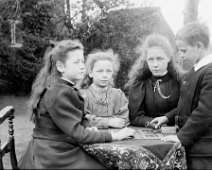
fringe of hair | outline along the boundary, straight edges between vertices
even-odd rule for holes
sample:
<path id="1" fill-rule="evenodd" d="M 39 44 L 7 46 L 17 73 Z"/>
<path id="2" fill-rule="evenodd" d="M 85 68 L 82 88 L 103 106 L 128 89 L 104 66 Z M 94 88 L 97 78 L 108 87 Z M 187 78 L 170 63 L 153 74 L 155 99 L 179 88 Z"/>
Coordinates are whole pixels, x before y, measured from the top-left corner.
<path id="1" fill-rule="evenodd" d="M 112 62 L 113 66 L 113 71 L 114 71 L 113 75 L 113 79 L 116 75 L 118 71 L 120 66 L 120 62 L 118 58 L 118 55 L 114 54 L 113 50 L 109 49 L 110 50 L 101 51 L 103 50 L 95 50 L 88 55 L 87 57 L 85 69 L 85 74 L 79 85 L 79 88 L 86 89 L 93 83 L 93 79 L 89 76 L 89 74 L 93 69 L 93 67 L 96 61 L 104 60 L 108 60 Z M 111 84 L 108 85 L 113 86 L 113 80 L 112 81 Z"/>

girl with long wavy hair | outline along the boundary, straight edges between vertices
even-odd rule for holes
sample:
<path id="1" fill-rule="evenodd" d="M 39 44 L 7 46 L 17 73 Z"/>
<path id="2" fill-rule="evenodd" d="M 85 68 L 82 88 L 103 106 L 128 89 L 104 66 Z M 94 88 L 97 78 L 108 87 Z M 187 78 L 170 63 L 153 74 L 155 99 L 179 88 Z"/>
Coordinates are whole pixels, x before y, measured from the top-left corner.
<path id="1" fill-rule="evenodd" d="M 130 71 L 128 76 L 129 80 L 126 85 L 129 90 L 129 108 L 130 118 L 131 124 L 135 126 L 151 127 L 157 129 L 161 124 L 161 122 L 167 122 L 168 125 L 174 125 L 174 121 L 169 121 L 169 117 L 172 117 L 170 111 L 176 107 L 179 99 L 180 91 L 180 77 L 182 76 L 183 72 L 173 59 L 174 55 L 173 49 L 168 39 L 161 35 L 157 34 L 150 34 L 145 40 L 141 49 L 141 53 L 139 57 L 135 62 Z"/>
<path id="2" fill-rule="evenodd" d="M 96 50 L 89 54 L 87 58 L 86 64 L 85 75 L 81 83 L 82 90 L 80 91 L 84 94 L 85 104 L 85 109 L 89 114 L 86 115 L 92 124 L 97 127 L 106 129 L 109 128 L 123 128 L 129 125 L 129 118 L 128 101 L 124 93 L 119 89 L 113 88 L 113 79 L 119 69 L 119 64 L 118 55 L 114 54 L 112 50 L 108 50 L 104 51 Z"/>
<path id="3" fill-rule="evenodd" d="M 121 140 L 133 134 L 133 130 L 128 128 L 122 130 L 118 132 L 101 132 L 95 131 L 95 128 L 87 127 L 88 124 L 85 118 L 84 109 L 84 101 L 79 91 L 73 86 L 84 76 L 84 64 L 83 47 L 80 42 L 71 40 L 63 40 L 58 43 L 51 51 L 46 54 L 44 65 L 37 77 L 34 84 L 33 83 L 32 94 L 29 106 L 35 125 L 32 136 L 32 138 L 25 153 L 19 162 L 19 168 L 22 169 L 102 169 L 106 168 L 83 150 L 81 146 L 83 144 L 87 144 L 103 142 L 109 142 L 113 140 Z"/>

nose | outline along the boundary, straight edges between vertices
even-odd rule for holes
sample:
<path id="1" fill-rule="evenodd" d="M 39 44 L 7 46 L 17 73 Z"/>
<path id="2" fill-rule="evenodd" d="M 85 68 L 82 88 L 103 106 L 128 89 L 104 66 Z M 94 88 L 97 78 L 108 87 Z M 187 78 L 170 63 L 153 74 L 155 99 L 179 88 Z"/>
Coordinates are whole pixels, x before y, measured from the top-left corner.
<path id="1" fill-rule="evenodd" d="M 154 60 L 153 62 L 153 66 L 156 67 L 158 66 L 158 64 L 157 60 Z"/>
<path id="2" fill-rule="evenodd" d="M 103 72 L 103 77 L 107 77 L 107 72 Z"/>
<path id="3" fill-rule="evenodd" d="M 80 68 L 83 69 L 85 69 L 85 65 L 84 62 L 81 62 Z"/>
<path id="4" fill-rule="evenodd" d="M 179 55 L 181 59 L 184 59 L 185 58 L 185 54 L 181 52 L 180 53 Z"/>

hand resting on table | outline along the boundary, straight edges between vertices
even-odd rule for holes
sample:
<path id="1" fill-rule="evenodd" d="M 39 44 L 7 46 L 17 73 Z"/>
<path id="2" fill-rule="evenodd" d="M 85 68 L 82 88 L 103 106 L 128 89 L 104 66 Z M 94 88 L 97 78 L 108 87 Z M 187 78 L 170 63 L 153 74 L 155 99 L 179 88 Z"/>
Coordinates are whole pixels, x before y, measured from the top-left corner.
<path id="1" fill-rule="evenodd" d="M 131 138 L 134 137 L 135 133 L 135 130 L 131 128 L 125 127 L 127 128 L 124 128 L 119 131 L 115 132 L 111 132 L 113 142 L 115 140 L 122 140 L 127 138 Z"/>

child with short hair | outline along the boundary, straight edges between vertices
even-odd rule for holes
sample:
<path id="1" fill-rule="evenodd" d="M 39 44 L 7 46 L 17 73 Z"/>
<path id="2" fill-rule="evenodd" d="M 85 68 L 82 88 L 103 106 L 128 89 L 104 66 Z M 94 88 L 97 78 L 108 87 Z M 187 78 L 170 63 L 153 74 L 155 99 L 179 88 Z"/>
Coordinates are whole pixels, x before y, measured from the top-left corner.
<path id="1" fill-rule="evenodd" d="M 116 74 L 119 69 L 119 63 L 118 56 L 114 54 L 112 50 L 102 51 L 98 50 L 93 52 L 89 54 L 86 62 L 86 68 L 85 75 L 81 83 L 82 92 L 85 99 L 85 109 L 91 114 L 86 114 L 91 123 L 99 128 L 123 128 L 129 125 L 129 118 L 128 101 L 124 93 L 120 89 L 112 88 L 113 80 Z"/>
<path id="2" fill-rule="evenodd" d="M 81 144 L 88 144 L 105 142 L 109 142 L 113 140 L 121 140 L 128 136 L 133 135 L 134 131 L 132 129 L 126 128 L 117 132 L 101 132 L 88 129 L 84 127 L 84 101 L 79 91 L 74 86 L 76 82 L 83 78 L 84 72 L 84 64 L 83 47 L 80 42 L 71 40 L 62 40 L 45 56 L 45 63 L 37 77 L 32 89 L 32 94 L 29 105 L 31 114 L 35 124 L 35 128 L 34 128 L 32 138 L 25 153 L 19 163 L 19 168 L 22 169 L 102 169 L 106 168 L 97 161 L 82 149 Z"/>
<path id="3" fill-rule="evenodd" d="M 212 54 L 209 53 L 209 49 L 210 37 L 209 30 L 206 25 L 196 22 L 192 22 L 183 26 L 179 31 L 176 36 L 176 42 L 179 52 L 180 56 L 184 61 L 188 61 L 194 63 L 194 65 L 190 72 L 186 75 L 183 81 L 181 88 L 180 99 L 176 111 L 174 111 L 173 115 L 178 115 L 175 117 L 176 125 L 180 128 L 176 136 L 166 136 L 161 140 L 168 141 L 181 142 L 184 147 L 185 145 L 186 151 L 188 169 L 212 169 L 212 111 L 212 103 L 211 105 L 212 97 Z"/>

